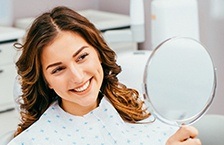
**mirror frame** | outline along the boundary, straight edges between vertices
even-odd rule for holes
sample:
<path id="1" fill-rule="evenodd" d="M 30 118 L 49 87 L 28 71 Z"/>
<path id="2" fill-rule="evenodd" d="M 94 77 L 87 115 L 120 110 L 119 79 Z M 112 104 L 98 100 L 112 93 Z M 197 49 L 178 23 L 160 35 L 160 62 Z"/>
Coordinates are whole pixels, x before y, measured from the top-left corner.
<path id="1" fill-rule="evenodd" d="M 151 114 L 164 123 L 171 125 L 178 126 L 180 126 L 184 124 L 186 125 L 190 125 L 192 124 L 202 117 L 207 111 L 210 107 L 214 99 L 216 91 L 217 86 L 216 67 L 214 67 L 214 64 L 211 56 L 204 45 L 202 45 L 202 43 L 192 38 L 188 37 L 173 37 L 168 39 L 167 39 L 158 45 L 152 52 L 147 61 L 144 69 L 143 86 L 143 96 L 146 104 Z M 154 107 L 153 103 L 150 99 L 147 87 L 147 71 L 149 66 L 150 68 L 150 64 L 153 58 L 161 46 L 168 42 L 169 41 L 175 40 L 176 39 L 187 39 L 192 40 L 199 44 L 205 49 L 209 56 L 213 67 L 214 80 L 213 81 L 213 87 L 211 91 L 210 95 L 203 109 L 199 112 L 192 116 L 187 118 L 188 119 L 176 120 L 166 119 L 162 114 L 158 113 L 157 109 Z"/>

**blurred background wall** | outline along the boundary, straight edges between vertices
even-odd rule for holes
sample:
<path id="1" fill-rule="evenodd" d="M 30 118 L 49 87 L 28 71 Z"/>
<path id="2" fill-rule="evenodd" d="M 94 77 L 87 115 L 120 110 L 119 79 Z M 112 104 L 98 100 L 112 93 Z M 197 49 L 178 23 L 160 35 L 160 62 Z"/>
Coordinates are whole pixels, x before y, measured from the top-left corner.
<path id="1" fill-rule="evenodd" d="M 97 0 L 52 0 L 54 1 L 48 0 L 13 0 L 14 12 L 14 18 L 20 18 L 25 17 L 36 16 L 44 11 L 48 10 L 56 6 L 60 5 L 69 6 L 69 7 L 75 9 L 73 10 L 90 9 L 98 9 L 99 3 L 99 1 Z"/>
<path id="2" fill-rule="evenodd" d="M 202 43 L 206 46 L 212 57 L 214 61 L 215 66 L 217 69 L 217 76 L 218 84 L 215 98 L 213 103 L 208 113 L 224 114 L 224 0 L 198 0 L 199 11 L 200 25 L 200 35 Z M 58 5 L 64 5 L 74 9 L 74 10 L 91 9 L 95 9 L 112 12 L 124 14 L 129 14 L 129 6 L 130 0 L 68 0 L 64 1 L 58 0 L 51 1 L 47 0 L 38 0 L 40 1 L 32 0 L 14 0 L 13 3 L 14 10 L 13 15 L 14 19 L 33 16 L 36 16 L 42 12 L 51 8 Z M 145 15 L 146 37 L 146 42 L 139 44 L 139 49 L 151 49 L 150 26 L 150 6 L 151 0 L 144 0 L 145 6 Z"/>

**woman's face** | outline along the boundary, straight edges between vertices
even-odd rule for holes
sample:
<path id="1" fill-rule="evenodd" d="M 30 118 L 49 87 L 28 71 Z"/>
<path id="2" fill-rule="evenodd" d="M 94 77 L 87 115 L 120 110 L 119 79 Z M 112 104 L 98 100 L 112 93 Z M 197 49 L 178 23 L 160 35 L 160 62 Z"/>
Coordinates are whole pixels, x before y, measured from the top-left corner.
<path id="1" fill-rule="evenodd" d="M 81 116 L 87 113 L 97 107 L 97 99 L 100 88 L 102 84 L 103 78 L 103 71 L 100 60 L 98 54 L 95 49 L 91 46 L 80 36 L 71 32 L 65 31 L 61 31 L 54 41 L 44 48 L 41 56 L 41 60 L 43 72 L 44 76 L 48 83 L 49 88 L 53 89 L 57 94 L 61 97 L 62 101 L 61 107 L 66 111 L 72 114 Z"/>

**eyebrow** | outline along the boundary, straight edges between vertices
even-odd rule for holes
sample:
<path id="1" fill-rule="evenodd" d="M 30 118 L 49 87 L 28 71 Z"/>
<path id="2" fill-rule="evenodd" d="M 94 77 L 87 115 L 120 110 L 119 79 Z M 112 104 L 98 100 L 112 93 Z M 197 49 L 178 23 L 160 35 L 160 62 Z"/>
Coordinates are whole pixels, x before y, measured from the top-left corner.
<path id="1" fill-rule="evenodd" d="M 82 50 L 88 47 L 89 46 L 82 46 L 79 50 L 74 53 L 72 57 L 76 57 Z M 62 62 L 58 62 L 51 64 L 46 67 L 46 70 L 51 67 L 52 67 L 62 64 Z"/>

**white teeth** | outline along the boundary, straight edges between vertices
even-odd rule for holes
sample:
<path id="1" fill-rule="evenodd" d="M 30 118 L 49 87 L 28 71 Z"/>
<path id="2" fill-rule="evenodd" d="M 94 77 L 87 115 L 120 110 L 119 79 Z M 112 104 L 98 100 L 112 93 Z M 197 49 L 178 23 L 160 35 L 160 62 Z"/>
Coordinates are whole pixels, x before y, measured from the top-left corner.
<path id="1" fill-rule="evenodd" d="M 89 81 L 86 83 L 81 87 L 74 89 L 75 91 L 80 92 L 81 92 L 87 89 L 90 83 Z"/>

